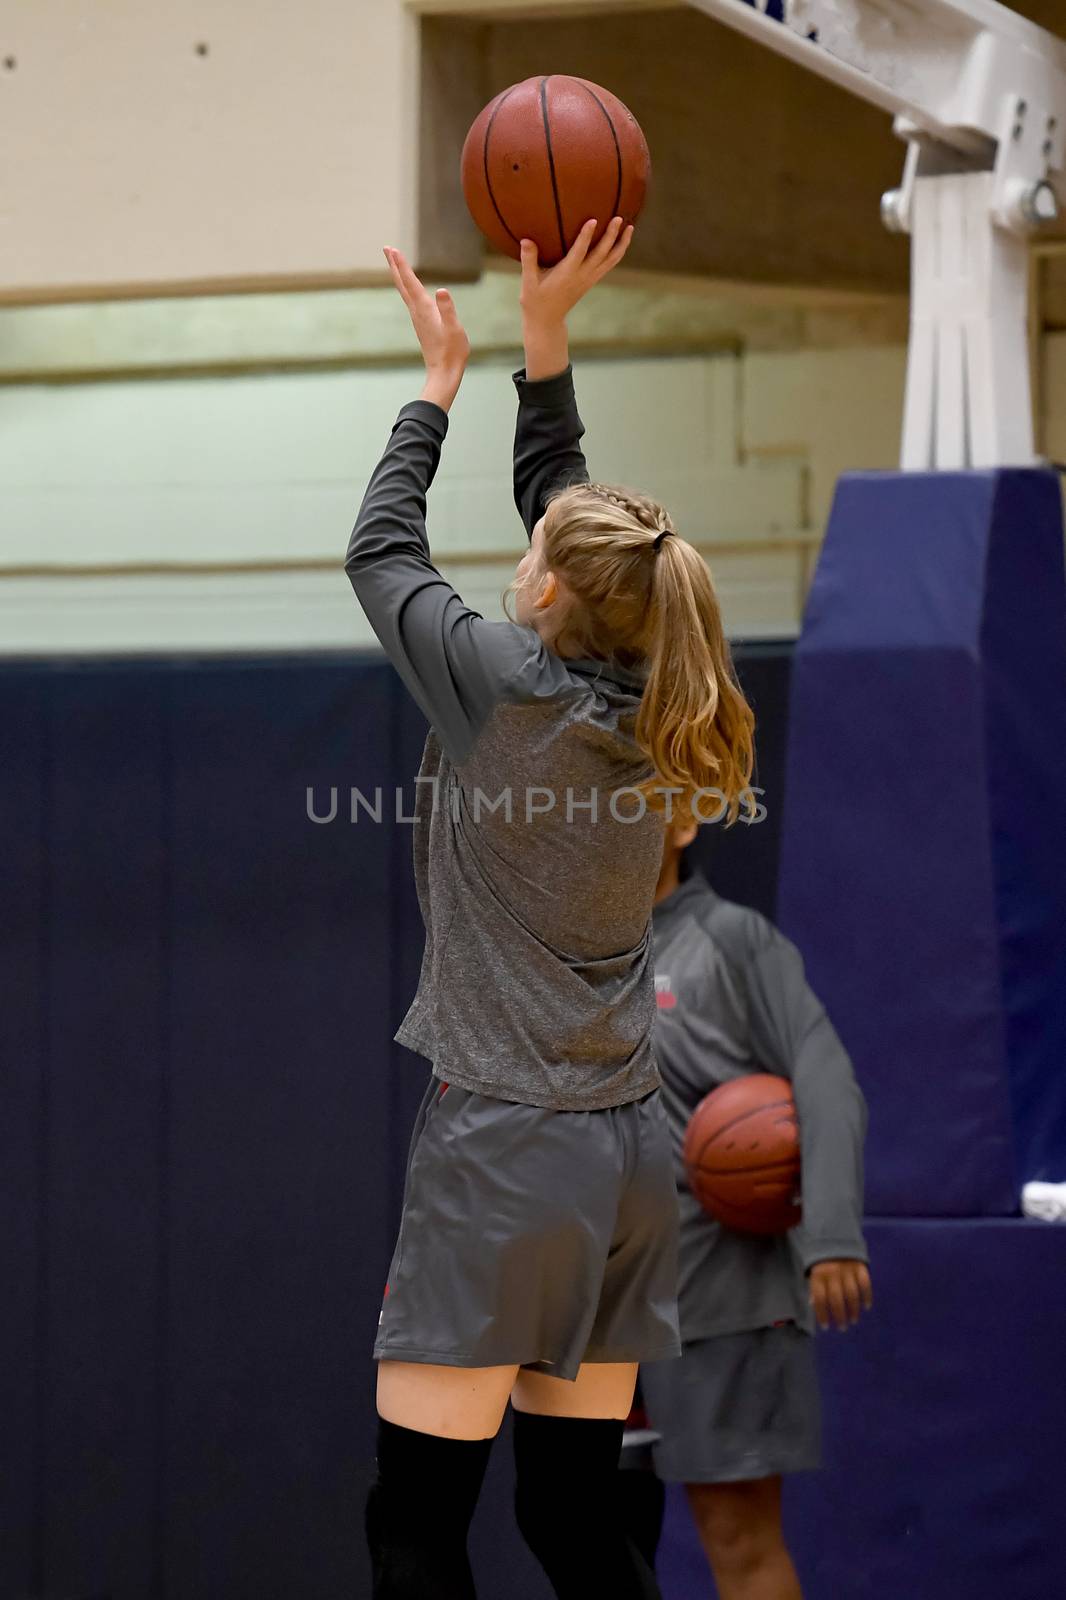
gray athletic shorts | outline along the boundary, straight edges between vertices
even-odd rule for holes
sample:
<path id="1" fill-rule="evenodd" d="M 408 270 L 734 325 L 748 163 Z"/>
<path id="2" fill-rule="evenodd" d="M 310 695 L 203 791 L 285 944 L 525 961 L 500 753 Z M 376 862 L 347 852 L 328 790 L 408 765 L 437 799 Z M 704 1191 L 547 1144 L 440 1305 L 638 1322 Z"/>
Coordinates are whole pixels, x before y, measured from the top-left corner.
<path id="1" fill-rule="evenodd" d="M 635 1362 L 675 1356 L 680 1352 L 676 1301 L 678 1212 L 668 1130 L 659 1090 L 621 1107 L 583 1112 L 556 1111 L 490 1098 L 433 1079 L 417 1115 L 409 1157 L 402 1219 L 387 1284 L 374 1351 L 375 1358 L 469 1367 L 519 1365 L 572 1381 L 582 1362 Z"/>
<path id="2" fill-rule="evenodd" d="M 649 1425 L 661 1438 L 651 1448 L 656 1473 L 667 1482 L 708 1483 L 757 1479 L 819 1467 L 821 1454 L 820 1401 L 812 1337 L 792 1322 L 777 1326 L 686 1343 L 680 1360 L 641 1368 L 640 1381 Z"/>

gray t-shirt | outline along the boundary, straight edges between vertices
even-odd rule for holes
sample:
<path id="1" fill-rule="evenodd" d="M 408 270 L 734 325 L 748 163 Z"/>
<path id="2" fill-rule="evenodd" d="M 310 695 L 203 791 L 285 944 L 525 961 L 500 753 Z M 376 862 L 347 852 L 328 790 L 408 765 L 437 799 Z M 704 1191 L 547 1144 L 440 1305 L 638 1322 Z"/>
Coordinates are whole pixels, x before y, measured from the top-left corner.
<path id="1" fill-rule="evenodd" d="M 633 734 L 645 677 L 638 663 L 562 660 L 528 627 L 486 620 L 468 608 L 431 563 L 425 525 L 426 497 L 437 467 L 449 419 L 439 407 L 418 400 L 402 408 L 383 458 L 372 476 L 350 541 L 345 568 L 377 636 L 431 725 L 419 777 L 414 834 L 415 875 L 427 935 L 419 987 L 396 1038 L 431 1060 L 436 1076 L 481 1094 L 560 1110 L 597 1110 L 641 1098 L 660 1083 L 650 1040 L 655 1015 L 649 917 L 661 857 L 663 823 L 633 791 L 652 774 Z M 570 371 L 537 383 L 515 375 L 520 401 L 515 443 L 515 498 L 529 534 L 555 488 L 588 478 L 580 445 L 582 433 Z"/>
<path id="2" fill-rule="evenodd" d="M 796 947 L 758 912 L 720 899 L 700 874 L 692 873 L 654 911 L 655 976 L 658 1006 L 655 1045 L 675 1154 L 675 1173 L 681 1216 L 679 1311 L 683 1341 L 762 1328 L 787 1319 L 810 1327 L 805 1271 L 826 1259 L 868 1259 L 862 1232 L 863 1160 L 866 1108 L 849 1059 L 820 1002 L 806 983 L 802 960 Z M 801 1134 L 803 1223 L 785 1236 L 766 1238 L 741 1234 L 720 1226 L 703 1211 L 687 1183 L 681 1151 L 688 1122 L 698 1103 L 718 1085 L 752 1072 L 770 1072 L 791 1079 Z"/>

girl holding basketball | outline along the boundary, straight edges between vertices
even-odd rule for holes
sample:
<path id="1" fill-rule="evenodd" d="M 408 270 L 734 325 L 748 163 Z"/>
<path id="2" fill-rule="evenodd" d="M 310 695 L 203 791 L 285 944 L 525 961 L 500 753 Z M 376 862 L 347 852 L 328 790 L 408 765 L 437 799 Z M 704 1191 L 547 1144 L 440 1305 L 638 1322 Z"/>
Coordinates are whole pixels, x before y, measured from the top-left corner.
<path id="1" fill-rule="evenodd" d="M 862 1223 L 865 1102 L 843 1044 L 806 979 L 800 952 L 771 922 L 752 908 L 724 900 L 685 858 L 698 833 L 694 822 L 668 826 L 653 918 L 658 1009 L 655 1044 L 673 1145 L 681 1226 L 679 1292 L 682 1358 L 641 1369 L 644 1427 L 634 1436 L 651 1449 L 646 1456 L 623 1449 L 624 1466 L 651 1468 L 619 1473 L 629 1527 L 652 1563 L 663 1514 L 663 1482 L 682 1484 L 721 1600 L 802 1600 L 782 1524 L 782 1479 L 819 1465 L 821 1424 L 812 1324 L 849 1328 L 873 1302 Z M 692 1119 L 707 1094 L 726 1084 L 740 1086 L 765 1071 L 790 1080 L 801 1129 L 803 1225 L 779 1234 L 748 1233 L 723 1225 L 704 1211 L 686 1176 L 683 1145 Z M 729 1122 L 741 1147 L 744 1120 Z"/>
<path id="2" fill-rule="evenodd" d="M 509 1402 L 513 1408 L 518 1526 L 561 1597 L 655 1595 L 654 1579 L 627 1543 L 614 1501 L 622 1426 L 631 1404 L 638 1363 L 677 1355 L 676 1208 L 669 1141 L 651 1045 L 655 1006 L 649 925 L 668 805 L 683 814 L 696 789 L 720 789 L 734 815 L 749 785 L 753 718 L 736 684 L 707 566 L 650 498 L 588 483 L 568 355 L 566 313 L 624 257 L 632 232 L 616 217 L 597 246 L 590 222 L 559 266 L 542 271 L 533 245 L 523 244 L 521 300 L 527 366 L 519 375 L 514 494 L 531 542 L 513 583 L 515 621 L 489 623 L 468 609 L 431 563 L 425 528 L 426 501 L 470 349 L 449 294 L 428 294 L 398 251 L 385 252 L 426 359 L 423 395 L 404 407 L 364 497 L 345 567 L 376 634 L 431 724 L 420 776 L 414 866 L 427 937 L 418 991 L 397 1038 L 429 1059 L 434 1073 L 415 1123 L 402 1217 L 378 1331 L 378 1472 L 366 1509 L 376 1597 L 474 1595 L 465 1541 L 493 1440 Z"/>

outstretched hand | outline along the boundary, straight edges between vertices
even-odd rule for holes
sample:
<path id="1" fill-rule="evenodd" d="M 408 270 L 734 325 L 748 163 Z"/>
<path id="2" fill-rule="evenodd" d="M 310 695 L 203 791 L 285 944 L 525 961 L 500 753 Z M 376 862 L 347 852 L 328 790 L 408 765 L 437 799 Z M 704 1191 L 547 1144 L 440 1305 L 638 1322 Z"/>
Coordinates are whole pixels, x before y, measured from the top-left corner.
<path id="1" fill-rule="evenodd" d="M 566 256 L 556 266 L 541 268 L 536 244 L 527 238 L 521 241 L 522 282 L 520 303 L 525 321 L 561 322 L 588 291 L 620 263 L 628 249 L 634 233 L 633 225 L 625 226 L 621 217 L 615 217 L 608 225 L 601 240 L 593 247 L 592 242 L 598 223 L 593 219 L 585 223 Z"/>
<path id="2" fill-rule="evenodd" d="M 536 244 L 527 238 L 521 242 L 522 281 L 520 294 L 527 377 L 534 380 L 549 377 L 566 369 L 569 360 L 566 316 L 582 297 L 624 258 L 633 235 L 633 226 L 625 226 L 621 217 L 613 218 L 599 243 L 591 245 L 598 224 L 594 219 L 585 223 L 566 256 L 556 266 L 541 268 Z"/>
<path id="3" fill-rule="evenodd" d="M 434 295 L 426 289 L 400 251 L 386 247 L 384 253 L 395 285 L 408 309 L 426 366 L 427 378 L 422 397 L 448 410 L 459 388 L 470 353 L 469 339 L 459 320 L 454 302 L 448 289 L 438 289 Z"/>

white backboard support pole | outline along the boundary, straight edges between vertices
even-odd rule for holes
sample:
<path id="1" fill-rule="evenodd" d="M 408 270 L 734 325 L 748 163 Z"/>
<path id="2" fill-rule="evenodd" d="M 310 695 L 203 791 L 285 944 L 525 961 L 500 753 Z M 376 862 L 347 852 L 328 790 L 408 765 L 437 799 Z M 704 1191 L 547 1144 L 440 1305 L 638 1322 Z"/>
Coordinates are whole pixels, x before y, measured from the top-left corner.
<path id="1" fill-rule="evenodd" d="M 988 223 L 992 174 L 980 172 L 924 178 L 916 184 L 912 213 L 912 277 L 911 328 L 903 432 L 902 466 L 909 469 L 981 467 L 1030 463 L 1034 457 L 1029 381 L 1027 312 L 1028 252 L 1024 236 Z"/>
<path id="2" fill-rule="evenodd" d="M 885 225 L 912 235 L 912 314 L 902 451 L 904 469 L 1030 465 L 1034 460 L 1027 321 L 1028 235 L 1056 217 L 1066 192 L 1066 43 L 993 0 L 777 0 L 774 12 L 770 0 L 690 0 L 703 11 L 894 115 L 894 130 L 909 144 L 901 187 L 882 198 Z"/>

